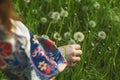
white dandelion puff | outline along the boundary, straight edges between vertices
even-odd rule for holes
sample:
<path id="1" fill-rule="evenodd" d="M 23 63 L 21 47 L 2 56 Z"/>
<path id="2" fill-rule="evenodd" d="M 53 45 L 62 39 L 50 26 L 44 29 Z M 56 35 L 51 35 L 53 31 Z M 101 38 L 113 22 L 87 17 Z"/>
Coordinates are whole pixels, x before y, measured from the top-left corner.
<path id="1" fill-rule="evenodd" d="M 60 13 L 62 17 L 68 17 L 68 11 L 67 11 L 62 8 L 61 9 L 61 13 Z"/>
<path id="2" fill-rule="evenodd" d="M 80 42 L 82 42 L 83 41 L 85 37 L 83 33 L 81 32 L 77 32 L 75 33 L 74 34 L 74 39 Z"/>
<path id="3" fill-rule="evenodd" d="M 74 0 L 79 3 L 82 1 L 80 0 Z"/>
<path id="4" fill-rule="evenodd" d="M 94 3 L 94 8 L 96 9 L 100 9 L 100 4 L 97 2 Z"/>
<path id="5" fill-rule="evenodd" d="M 42 23 L 47 23 L 47 18 L 46 17 L 42 17 L 41 20 Z"/>
<path id="6" fill-rule="evenodd" d="M 106 33 L 104 31 L 100 31 L 99 33 L 98 31 L 98 37 L 102 39 L 105 39 L 106 37 Z"/>
<path id="7" fill-rule="evenodd" d="M 54 39 L 55 39 L 59 41 L 63 38 L 61 36 L 58 32 L 55 32 L 54 35 Z"/>
<path id="8" fill-rule="evenodd" d="M 65 40 L 66 39 L 70 39 L 71 37 L 71 33 L 69 32 L 65 32 L 64 35 Z"/>
<path id="9" fill-rule="evenodd" d="M 60 13 L 58 12 L 53 12 L 50 14 L 50 18 L 54 20 L 55 21 L 57 21 L 61 19 Z"/>
<path id="10" fill-rule="evenodd" d="M 89 21 L 88 25 L 93 28 L 96 27 L 96 22 L 92 20 L 90 21 Z"/>
<path id="11" fill-rule="evenodd" d="M 27 3 L 30 3 L 30 0 L 23 0 Z"/>

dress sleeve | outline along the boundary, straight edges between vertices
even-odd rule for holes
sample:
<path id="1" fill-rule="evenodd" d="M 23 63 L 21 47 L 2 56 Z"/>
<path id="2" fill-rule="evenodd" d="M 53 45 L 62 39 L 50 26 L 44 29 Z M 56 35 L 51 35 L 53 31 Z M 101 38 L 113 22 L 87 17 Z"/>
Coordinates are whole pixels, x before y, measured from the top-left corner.
<path id="1" fill-rule="evenodd" d="M 66 60 L 62 55 L 56 46 L 54 42 L 49 39 L 45 38 L 37 38 L 32 35 L 32 33 L 30 33 L 31 39 L 30 37 L 31 47 L 31 55 L 30 57 L 33 67 L 37 73 L 40 78 L 43 79 L 41 78 L 48 80 L 52 77 L 56 75 L 60 72 L 64 70 L 67 65 L 67 61 Z"/>

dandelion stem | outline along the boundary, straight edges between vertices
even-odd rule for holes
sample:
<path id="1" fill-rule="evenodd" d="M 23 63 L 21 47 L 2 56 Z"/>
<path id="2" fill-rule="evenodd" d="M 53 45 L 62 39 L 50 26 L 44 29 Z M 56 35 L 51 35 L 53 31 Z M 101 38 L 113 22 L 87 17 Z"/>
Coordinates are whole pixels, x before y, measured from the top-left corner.
<path id="1" fill-rule="evenodd" d="M 47 35 L 52 23 L 53 22 L 50 22 L 47 29 L 46 34 Z"/>
<path id="2" fill-rule="evenodd" d="M 60 24 L 59 35 L 61 33 L 63 26 L 62 26 L 64 22 L 64 18 L 63 17 L 61 24 Z M 58 39 L 56 43 L 57 45 L 58 43 Z"/>

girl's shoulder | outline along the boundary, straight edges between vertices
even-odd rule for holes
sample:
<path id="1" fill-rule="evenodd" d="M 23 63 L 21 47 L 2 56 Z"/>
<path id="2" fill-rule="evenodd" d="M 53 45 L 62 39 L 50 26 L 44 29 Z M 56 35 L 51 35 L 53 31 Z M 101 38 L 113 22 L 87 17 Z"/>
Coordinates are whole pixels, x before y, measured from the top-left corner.
<path id="1" fill-rule="evenodd" d="M 29 31 L 28 28 L 21 21 L 18 21 L 18 20 L 11 20 L 14 27 L 12 28 L 12 32 L 18 35 L 21 35 L 27 37 L 29 36 Z M 14 28 L 15 27 L 15 28 Z"/>

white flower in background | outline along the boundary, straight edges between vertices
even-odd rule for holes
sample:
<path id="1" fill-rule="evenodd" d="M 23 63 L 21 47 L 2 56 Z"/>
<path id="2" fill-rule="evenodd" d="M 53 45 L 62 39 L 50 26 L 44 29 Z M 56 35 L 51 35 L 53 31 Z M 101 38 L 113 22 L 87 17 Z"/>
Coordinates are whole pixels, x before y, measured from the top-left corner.
<path id="1" fill-rule="evenodd" d="M 88 23 L 90 27 L 94 28 L 95 26 L 96 28 L 96 22 L 92 20 L 90 21 L 88 22 L 90 23 Z"/>
<path id="2" fill-rule="evenodd" d="M 51 12 L 50 17 L 52 19 L 54 19 L 52 20 L 56 22 L 61 19 L 60 13 L 58 12 Z"/>
<path id="3" fill-rule="evenodd" d="M 76 44 L 75 40 L 74 39 L 70 39 L 68 42 L 68 44 Z"/>
<path id="4" fill-rule="evenodd" d="M 29 3 L 31 1 L 29 0 L 23 0 L 27 3 Z"/>
<path id="5" fill-rule="evenodd" d="M 41 71 L 45 70 L 47 65 L 44 61 L 40 62 L 39 61 L 38 69 L 39 67 Z"/>
<path id="6" fill-rule="evenodd" d="M 68 11 L 67 11 L 62 8 L 61 9 L 61 13 L 60 13 L 62 17 L 68 17 Z"/>
<path id="7" fill-rule="evenodd" d="M 40 36 L 43 38 L 48 38 L 49 40 L 49 36 L 44 34 Z"/>
<path id="8" fill-rule="evenodd" d="M 69 32 L 65 32 L 64 35 L 65 40 L 66 39 L 70 39 L 71 37 L 71 33 Z"/>
<path id="9" fill-rule="evenodd" d="M 47 22 L 47 18 L 46 17 L 42 17 L 41 20 L 42 23 L 46 23 Z"/>
<path id="10" fill-rule="evenodd" d="M 82 1 L 80 0 L 74 0 L 79 3 Z"/>
<path id="11" fill-rule="evenodd" d="M 98 37 L 102 39 L 105 39 L 106 37 L 106 33 L 104 31 L 100 31 L 99 33 L 98 31 Z"/>
<path id="12" fill-rule="evenodd" d="M 61 41 L 60 40 L 62 39 L 59 33 L 57 32 L 55 32 L 54 35 L 54 39 Z"/>
<path id="13" fill-rule="evenodd" d="M 96 9 L 100 9 L 100 4 L 97 2 L 94 3 L 94 8 Z"/>
<path id="14" fill-rule="evenodd" d="M 83 33 L 81 32 L 77 32 L 75 33 L 74 34 L 74 39 L 80 42 L 82 42 L 83 41 L 85 37 Z"/>

